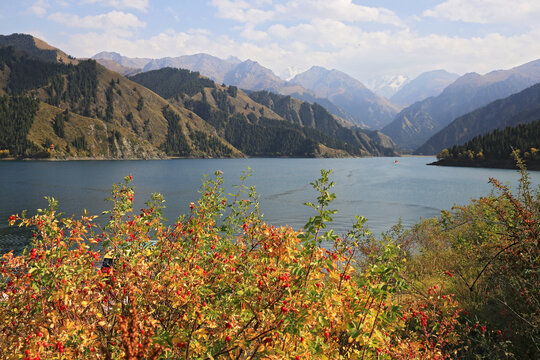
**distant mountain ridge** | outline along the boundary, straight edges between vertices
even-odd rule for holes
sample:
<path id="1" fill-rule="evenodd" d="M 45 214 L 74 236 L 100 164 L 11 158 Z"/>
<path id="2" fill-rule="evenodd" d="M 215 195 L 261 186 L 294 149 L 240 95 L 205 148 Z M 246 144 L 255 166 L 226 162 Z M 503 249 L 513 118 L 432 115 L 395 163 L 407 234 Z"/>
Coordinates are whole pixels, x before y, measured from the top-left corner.
<path id="1" fill-rule="evenodd" d="M 449 148 L 455 145 L 460 145 L 472 139 L 477 136 L 482 135 L 497 129 L 502 129 L 509 126 L 512 127 L 522 124 L 527 124 L 540 119 L 540 83 L 503 99 L 497 100 L 481 108 L 460 117 L 456 119 L 446 127 L 431 137 L 426 143 L 416 150 L 416 154 L 437 154 L 445 148 Z"/>
<path id="2" fill-rule="evenodd" d="M 336 70 L 329 70 L 318 66 L 314 66 L 307 71 L 297 75 L 291 80 L 291 83 L 300 85 L 305 88 L 314 92 L 317 97 L 326 98 L 350 114 L 356 123 L 363 123 L 372 129 L 378 129 L 391 122 L 397 112 L 397 108 L 386 99 L 375 94 L 359 81 L 340 71 Z"/>
<path id="3" fill-rule="evenodd" d="M 445 88 L 441 94 L 416 103 L 402 110 L 389 125 L 383 128 L 382 132 L 390 136 L 402 149 L 415 150 L 432 136 L 458 117 L 485 105 L 495 100 L 503 98 L 518 92 L 540 81 L 540 59 L 508 70 L 493 71 L 485 75 L 480 75 L 476 73 L 469 73 L 462 76 Z"/>
<path id="4" fill-rule="evenodd" d="M 93 59 L 97 61 L 104 59 L 107 60 L 112 60 L 120 65 L 129 68 L 133 68 L 142 71 L 143 69 L 152 59 L 148 58 L 132 58 L 124 56 L 116 52 L 108 52 L 104 51 L 97 54 L 91 57 Z"/>
<path id="5" fill-rule="evenodd" d="M 371 129 L 378 129 L 389 123 L 397 112 L 397 108 L 386 99 L 374 93 L 357 80 L 337 70 L 329 70 L 319 67 L 315 67 L 287 81 L 280 78 L 269 69 L 252 60 L 241 61 L 232 57 L 225 60 L 206 54 L 187 55 L 171 58 L 154 59 L 144 58 L 129 58 L 113 52 L 102 52 L 91 57 L 106 66 L 112 65 L 103 61 L 113 61 L 124 67 L 128 68 L 124 74 L 134 75 L 132 68 L 138 67 L 141 72 L 167 67 L 182 68 L 199 72 L 217 82 L 235 86 L 245 90 L 256 91 L 266 90 L 285 95 L 290 95 L 304 101 L 316 102 L 321 104 L 334 114 L 355 125 Z M 323 76 L 316 81 L 310 82 L 318 87 L 304 86 L 301 82 L 308 78 L 313 78 L 317 76 Z M 327 90 L 322 91 L 318 86 L 325 82 L 332 84 L 339 84 L 339 88 L 335 87 L 330 91 L 327 85 Z"/>

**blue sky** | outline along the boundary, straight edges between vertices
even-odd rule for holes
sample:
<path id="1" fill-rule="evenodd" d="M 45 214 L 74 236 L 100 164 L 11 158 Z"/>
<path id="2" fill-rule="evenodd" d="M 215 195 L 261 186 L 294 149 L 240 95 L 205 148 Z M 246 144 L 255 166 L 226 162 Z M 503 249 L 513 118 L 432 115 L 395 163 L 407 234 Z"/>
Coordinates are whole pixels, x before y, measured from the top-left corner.
<path id="1" fill-rule="evenodd" d="M 127 56 L 152 58 L 185 55 L 203 52 L 223 58 L 235 56 L 243 60 L 252 59 L 273 70 L 276 74 L 285 78 L 316 65 L 343 71 L 364 82 L 381 76 L 401 74 L 412 77 L 429 70 L 443 69 L 461 74 L 473 71 L 481 73 L 511 67 L 540 58 L 540 0 L 250 0 L 18 0 L 2 0 L 0 11 L 0 33 L 5 35 L 17 32 L 32 34 L 76 57 L 89 57 L 101 51 L 115 51 Z"/>

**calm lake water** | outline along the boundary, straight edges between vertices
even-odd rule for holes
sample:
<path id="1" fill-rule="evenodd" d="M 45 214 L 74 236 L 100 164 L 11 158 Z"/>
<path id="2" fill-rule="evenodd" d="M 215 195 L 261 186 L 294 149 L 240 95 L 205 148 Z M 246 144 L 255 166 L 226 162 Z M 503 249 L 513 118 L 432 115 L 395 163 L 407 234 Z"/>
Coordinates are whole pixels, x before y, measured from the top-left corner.
<path id="1" fill-rule="evenodd" d="M 104 199 L 109 195 L 112 183 L 119 182 L 127 175 L 133 174 L 135 190 L 135 209 L 141 208 L 152 192 L 159 192 L 165 196 L 167 208 L 164 216 L 174 221 L 179 215 L 188 211 L 189 202 L 198 200 L 198 192 L 204 174 L 212 175 L 216 170 L 222 170 L 229 190 L 233 184 L 238 184 L 241 173 L 251 167 L 253 174 L 247 181 L 247 185 L 254 185 L 260 195 L 261 207 L 267 222 L 277 225 L 289 225 L 299 230 L 314 212 L 302 204 L 307 201 L 316 202 L 316 194 L 309 183 L 319 177 L 321 168 L 334 170 L 331 179 L 337 183 L 334 189 L 337 197 L 332 207 L 339 211 L 335 218 L 334 229 L 343 232 L 350 228 L 356 214 L 368 217 L 368 226 L 377 234 L 387 230 L 400 219 L 408 227 L 422 218 L 438 216 L 441 209 L 449 209 L 454 205 L 466 204 L 470 199 L 489 194 L 491 187 L 487 181 L 493 176 L 504 183 L 509 182 L 516 188 L 519 174 L 513 170 L 425 166 L 436 159 L 424 157 L 406 157 L 402 158 L 323 159 L 188 159 L 149 161 L 72 161 L 66 162 L 0 161 L 0 254 L 12 250 L 18 252 L 28 244 L 30 233 L 26 230 L 8 227 L 7 220 L 10 215 L 26 209 L 32 214 L 38 209 L 46 206 L 45 195 L 52 196 L 60 201 L 60 211 L 66 214 L 80 214 L 84 208 L 97 215 L 111 207 Z M 540 172 L 531 172 L 532 183 L 536 186 L 540 183 Z"/>

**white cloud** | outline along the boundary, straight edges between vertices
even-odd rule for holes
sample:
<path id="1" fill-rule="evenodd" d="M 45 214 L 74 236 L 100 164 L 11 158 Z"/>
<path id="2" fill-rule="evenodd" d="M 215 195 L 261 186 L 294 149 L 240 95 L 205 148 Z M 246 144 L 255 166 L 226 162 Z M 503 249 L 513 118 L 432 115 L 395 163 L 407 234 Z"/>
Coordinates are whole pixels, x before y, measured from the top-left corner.
<path id="1" fill-rule="evenodd" d="M 303 72 L 313 65 L 339 69 L 363 81 L 374 77 L 397 72 L 413 77 L 424 71 L 442 68 L 452 72 L 463 73 L 473 71 L 482 73 L 501 68 L 509 68 L 540 57 L 540 43 L 536 41 L 540 36 L 540 29 L 525 34 L 508 37 L 495 33 L 475 38 L 452 37 L 443 35 L 431 35 L 423 36 L 405 29 L 399 29 L 393 32 L 387 31 L 366 32 L 358 28 L 348 28 L 342 22 L 328 21 L 324 24 L 315 22 L 295 27 L 274 26 L 269 33 L 270 39 L 262 42 L 240 41 L 198 30 L 183 32 L 167 31 L 146 39 L 132 40 L 113 34 L 101 34 L 95 33 L 74 35 L 64 49 L 78 56 L 91 56 L 101 51 L 116 51 L 126 56 L 155 58 L 200 53 L 207 53 L 223 58 L 233 55 L 245 60 L 249 58 L 258 62 L 282 76 L 290 76 L 290 68 Z M 284 38 L 281 42 L 271 40 L 279 31 Z M 303 32 L 305 38 L 299 39 L 298 35 Z M 320 46 L 314 46 L 318 38 Z"/>
<path id="2" fill-rule="evenodd" d="M 57 12 L 52 14 L 48 17 L 49 19 L 70 27 L 90 29 L 99 29 L 107 31 L 116 31 L 124 29 L 141 28 L 146 26 L 145 22 L 139 20 L 138 17 L 133 14 L 119 11 L 112 11 L 108 13 L 91 16 L 80 17 L 77 15 Z"/>
<path id="3" fill-rule="evenodd" d="M 403 25 L 401 21 L 397 15 L 389 9 L 364 6 L 353 3 L 352 0 L 335 0 L 331 1 L 323 0 L 294 0 L 280 7 L 280 15 L 287 16 L 291 16 L 298 19 L 305 19 L 322 18 L 332 20 L 347 22 L 371 22 L 395 25 Z"/>
<path id="4" fill-rule="evenodd" d="M 270 10 L 263 10 L 255 7 L 257 6 L 264 5 L 264 2 L 257 1 L 250 3 L 243 0 L 212 0 L 211 5 L 215 6 L 218 11 L 217 16 L 221 18 L 229 19 L 244 23 L 262 23 L 272 19 L 274 16 L 275 12 Z"/>
<path id="5" fill-rule="evenodd" d="M 276 2 L 268 0 L 251 1 L 239 0 L 212 0 L 211 4 L 217 9 L 217 17 L 233 20 L 242 24 L 240 28 L 240 36 L 250 41 L 288 41 L 292 38 L 298 39 L 295 43 L 296 48 L 302 43 L 308 43 L 317 48 L 324 46 L 336 47 L 345 46 L 356 38 L 356 34 L 361 30 L 358 23 L 370 22 L 388 24 L 401 28 L 405 27 L 399 18 L 391 11 L 387 9 L 363 6 L 355 4 L 350 0 L 295 0 L 283 2 Z M 293 23 L 297 24 L 288 28 L 280 22 Z"/>
<path id="6" fill-rule="evenodd" d="M 47 12 L 47 8 L 49 7 L 49 3 L 45 0 L 36 0 L 28 10 L 31 13 L 37 16 L 41 17 L 45 16 Z"/>
<path id="7" fill-rule="evenodd" d="M 244 29 L 241 33 L 240 35 L 245 38 L 249 40 L 256 41 L 265 41 L 269 40 L 269 37 L 267 33 L 263 31 L 255 30 L 253 24 L 247 24 Z"/>
<path id="8" fill-rule="evenodd" d="M 329 19 L 316 19 L 309 23 L 288 27 L 280 24 L 271 26 L 268 31 L 269 33 L 282 41 L 289 39 L 295 39 L 313 48 L 328 47 L 338 48 L 343 47 L 347 47 L 359 41 L 360 37 L 363 32 L 361 28 L 354 26 L 350 26 L 340 21 Z"/>
<path id="9" fill-rule="evenodd" d="M 222 18 L 229 19 L 244 23 L 251 23 L 256 24 L 285 19 L 290 20 L 310 20 L 321 18 L 332 20 L 348 22 L 374 22 L 402 26 L 403 24 L 399 18 L 390 9 L 371 7 L 354 4 L 351 0 L 296 0 L 288 1 L 283 4 L 279 3 L 275 4 L 271 1 L 218 0 L 212 0 L 210 4 L 217 8 L 217 16 Z"/>
<path id="10" fill-rule="evenodd" d="M 537 25 L 540 14 L 540 1 L 535 0 L 448 0 L 431 9 L 425 10 L 423 16 L 473 23 L 486 24 L 494 23 L 497 24 L 509 23 L 518 24 L 526 23 L 532 25 Z"/>
<path id="11" fill-rule="evenodd" d="M 95 4 L 97 3 L 118 9 L 126 9 L 130 8 L 139 10 L 145 12 L 149 5 L 149 0 L 83 0 L 80 2 L 85 3 Z"/>

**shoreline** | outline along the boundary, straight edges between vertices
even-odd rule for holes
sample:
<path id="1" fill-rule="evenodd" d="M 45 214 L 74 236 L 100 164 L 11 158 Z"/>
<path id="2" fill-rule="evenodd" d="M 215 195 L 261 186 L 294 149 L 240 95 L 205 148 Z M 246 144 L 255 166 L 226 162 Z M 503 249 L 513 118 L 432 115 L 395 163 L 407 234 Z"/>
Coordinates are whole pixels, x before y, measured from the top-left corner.
<path id="1" fill-rule="evenodd" d="M 443 159 L 427 164 L 428 165 L 436 166 L 459 167 L 488 168 L 497 169 L 502 169 L 519 170 L 514 160 L 465 160 L 447 159 Z M 525 166 L 528 171 L 540 171 L 540 162 L 536 161 L 537 162 L 524 162 Z"/>
<path id="2" fill-rule="evenodd" d="M 67 158 L 16 158 L 12 157 L 6 158 L 0 158 L 0 161 L 43 161 L 47 162 L 76 161 L 146 161 L 165 160 L 188 159 L 198 160 L 211 159 L 242 159 L 257 158 L 280 159 L 342 159 L 346 158 L 351 159 L 376 158 L 390 158 L 413 157 L 433 157 L 431 156 L 422 156 L 395 155 L 393 156 L 360 156 L 338 157 L 298 157 L 276 156 L 253 156 L 231 157 L 186 157 L 172 156 L 153 158 L 113 158 L 93 157 L 75 158 L 77 157 Z"/>

